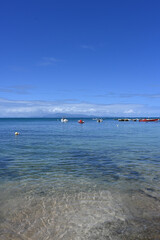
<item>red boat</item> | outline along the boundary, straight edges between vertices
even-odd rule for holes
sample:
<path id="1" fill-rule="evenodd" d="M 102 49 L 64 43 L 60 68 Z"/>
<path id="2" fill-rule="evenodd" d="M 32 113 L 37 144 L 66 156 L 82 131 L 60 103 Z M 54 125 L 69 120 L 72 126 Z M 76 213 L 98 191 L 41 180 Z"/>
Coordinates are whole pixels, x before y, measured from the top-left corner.
<path id="1" fill-rule="evenodd" d="M 83 120 L 79 120 L 78 123 L 83 124 L 85 122 Z"/>
<path id="2" fill-rule="evenodd" d="M 154 122 L 160 120 L 158 119 L 140 119 L 139 122 Z"/>

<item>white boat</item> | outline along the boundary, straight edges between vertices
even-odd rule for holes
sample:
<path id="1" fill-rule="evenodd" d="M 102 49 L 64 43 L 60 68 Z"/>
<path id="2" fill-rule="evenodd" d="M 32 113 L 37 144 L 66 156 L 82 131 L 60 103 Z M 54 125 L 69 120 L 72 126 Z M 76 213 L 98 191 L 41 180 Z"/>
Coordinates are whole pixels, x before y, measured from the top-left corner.
<path id="1" fill-rule="evenodd" d="M 62 117 L 61 122 L 68 122 L 68 119 L 64 118 L 63 119 Z"/>
<path id="2" fill-rule="evenodd" d="M 103 119 L 97 119 L 97 122 L 103 122 Z"/>

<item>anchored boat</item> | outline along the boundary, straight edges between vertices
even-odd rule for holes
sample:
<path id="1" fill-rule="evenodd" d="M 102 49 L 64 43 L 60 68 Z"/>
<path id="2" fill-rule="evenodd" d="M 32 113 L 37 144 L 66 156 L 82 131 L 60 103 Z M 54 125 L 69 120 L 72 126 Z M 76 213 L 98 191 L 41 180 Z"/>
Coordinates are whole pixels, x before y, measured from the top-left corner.
<path id="1" fill-rule="evenodd" d="M 61 122 L 68 122 L 68 119 L 64 118 L 63 119 L 62 117 Z"/>
<path id="2" fill-rule="evenodd" d="M 103 122 L 103 119 L 97 119 L 97 122 Z"/>
<path id="3" fill-rule="evenodd" d="M 85 122 L 83 120 L 79 120 L 78 123 L 83 124 Z"/>
<path id="4" fill-rule="evenodd" d="M 139 122 L 154 122 L 160 120 L 158 119 L 148 119 L 144 118 L 146 119 L 140 119 Z"/>

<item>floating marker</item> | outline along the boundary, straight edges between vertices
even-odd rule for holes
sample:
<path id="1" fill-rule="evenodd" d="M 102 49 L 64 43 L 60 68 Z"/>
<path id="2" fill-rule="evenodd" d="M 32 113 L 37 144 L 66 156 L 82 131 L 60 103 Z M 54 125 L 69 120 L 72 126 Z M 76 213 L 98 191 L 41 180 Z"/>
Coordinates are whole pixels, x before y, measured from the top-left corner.
<path id="1" fill-rule="evenodd" d="M 19 135 L 19 132 L 15 132 L 15 135 Z"/>

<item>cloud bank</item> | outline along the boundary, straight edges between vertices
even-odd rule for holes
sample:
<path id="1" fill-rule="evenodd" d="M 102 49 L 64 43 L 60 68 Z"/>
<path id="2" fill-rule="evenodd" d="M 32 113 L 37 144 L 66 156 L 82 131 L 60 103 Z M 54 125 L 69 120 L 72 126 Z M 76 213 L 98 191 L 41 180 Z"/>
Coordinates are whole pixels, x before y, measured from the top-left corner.
<path id="1" fill-rule="evenodd" d="M 72 115 L 80 114 L 88 116 L 92 115 L 93 116 L 144 116 L 149 114 L 153 116 L 159 114 L 160 114 L 160 110 L 158 108 L 150 107 L 145 105 L 139 104 L 98 104 L 82 102 L 78 103 L 65 101 L 27 101 L 21 100 L 23 101 L 18 101 L 0 98 L 0 117 L 38 117 L 53 116 L 56 114 L 74 114 Z"/>

